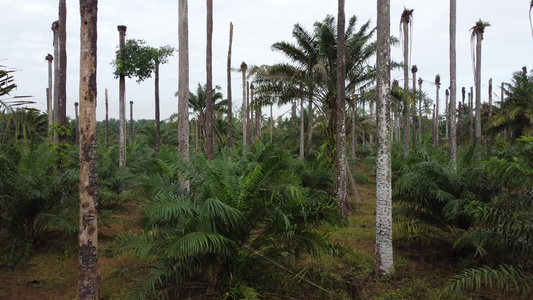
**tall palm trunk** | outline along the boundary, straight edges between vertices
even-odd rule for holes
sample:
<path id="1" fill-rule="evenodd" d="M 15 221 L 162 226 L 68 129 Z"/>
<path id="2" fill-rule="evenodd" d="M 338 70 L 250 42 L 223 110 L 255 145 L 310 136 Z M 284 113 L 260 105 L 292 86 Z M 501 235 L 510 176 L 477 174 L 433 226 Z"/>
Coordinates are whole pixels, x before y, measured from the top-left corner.
<path id="1" fill-rule="evenodd" d="M 492 78 L 490 78 L 489 81 L 489 92 L 488 90 L 489 108 L 488 117 L 489 121 L 492 120 L 492 88 L 493 90 L 492 82 Z"/>
<path id="2" fill-rule="evenodd" d="M 160 128 L 160 108 L 159 85 L 159 66 L 160 64 L 158 60 L 156 60 L 155 65 L 154 77 L 155 91 L 155 153 L 158 154 L 160 150 L 161 145 Z"/>
<path id="3" fill-rule="evenodd" d="M 345 45 L 345 37 L 344 33 L 345 27 L 345 0 L 338 0 L 337 40 L 337 88 L 336 111 L 336 121 L 337 137 L 336 141 L 337 185 L 337 189 L 336 194 L 342 215 L 347 218 L 349 210 L 349 205 L 348 201 L 346 175 L 347 177 L 346 142 L 345 113 L 346 98 L 345 85 L 346 78 Z M 303 110 L 301 113 L 301 117 L 303 120 Z"/>
<path id="4" fill-rule="evenodd" d="M 230 21 L 230 28 L 229 47 L 227 61 L 227 88 L 228 110 L 228 122 L 227 137 L 227 141 L 229 153 L 228 157 L 231 157 L 232 143 L 233 143 L 232 136 L 233 122 L 232 99 L 231 76 L 231 53 L 233 37 L 233 25 Z"/>
<path id="5" fill-rule="evenodd" d="M 445 136 L 446 140 L 448 140 L 448 136 L 449 132 L 448 133 L 449 119 L 449 89 L 446 89 L 445 92 L 445 114 L 446 118 L 445 127 Z"/>
<path id="6" fill-rule="evenodd" d="M 123 169 L 126 165 L 126 119 L 125 114 L 126 114 L 125 85 L 125 75 L 121 74 L 119 77 L 119 167 Z M 123 59 L 123 54 L 125 43 L 125 38 L 127 27 L 123 25 L 120 25 L 116 27 L 119 32 L 119 44 L 120 58 Z"/>
<path id="7" fill-rule="evenodd" d="M 415 125 L 415 124 L 419 123 L 417 122 L 416 111 L 416 76 L 418 69 L 416 65 L 413 65 L 411 69 L 412 75 L 412 83 L 413 101 L 411 105 L 411 111 L 412 115 L 411 117 L 413 125 L 413 132 L 412 143 L 414 148 L 416 148 L 417 142 L 417 129 Z M 417 125 L 420 126 L 420 124 Z"/>
<path id="8" fill-rule="evenodd" d="M 272 144 L 273 140 L 273 127 L 274 123 L 273 114 L 273 103 L 271 100 L 270 107 L 270 141 Z"/>
<path id="9" fill-rule="evenodd" d="M 438 149 L 439 145 L 439 94 L 440 86 L 441 84 L 439 75 L 436 75 L 435 81 L 436 89 L 436 102 L 434 112 L 434 146 L 436 150 Z"/>
<path id="10" fill-rule="evenodd" d="M 188 0 L 179 0 L 178 5 L 178 14 L 179 56 L 179 70 L 178 115 L 178 149 L 180 157 L 185 161 L 189 161 L 189 114 L 188 110 L 189 96 L 189 77 L 188 30 Z M 189 188 L 189 183 L 182 175 L 180 178 L 180 186 L 184 188 Z"/>
<path id="11" fill-rule="evenodd" d="M 67 39 L 66 28 L 66 0 L 59 0 L 59 28 L 58 32 L 59 46 L 59 83 L 58 96 L 58 122 L 60 126 L 66 126 L 66 101 L 67 103 L 66 94 L 67 66 L 66 39 Z M 59 135 L 59 142 L 65 142 L 67 137 L 64 133 L 63 135 Z"/>
<path id="12" fill-rule="evenodd" d="M 54 64 L 54 76 L 53 99 L 53 122 L 57 123 L 59 122 L 58 117 L 59 112 L 58 108 L 59 104 L 59 76 L 60 78 L 59 67 L 60 69 L 59 62 L 59 21 L 54 21 L 52 24 L 53 37 L 54 57 L 55 57 Z M 57 132 L 54 132 L 53 139 L 54 142 L 58 142 L 58 136 Z"/>
<path id="13" fill-rule="evenodd" d="M 303 96 L 300 100 L 300 143 L 299 156 L 301 161 L 305 160 L 304 159 L 304 147 L 305 143 L 304 138 L 305 138 L 304 129 L 304 125 L 305 121 L 304 118 L 303 103 L 304 101 Z"/>
<path id="14" fill-rule="evenodd" d="M 407 93 L 409 89 L 409 80 L 408 76 L 409 72 L 409 26 L 412 15 L 413 10 L 404 9 L 402 14 L 400 23 L 402 24 L 403 28 L 403 51 L 404 63 L 403 67 L 404 75 L 404 91 Z M 407 157 L 409 153 L 410 131 L 409 113 L 410 109 L 410 105 L 408 99 L 404 97 L 403 118 L 403 127 L 404 132 L 403 149 L 403 153 L 404 157 Z"/>
<path id="15" fill-rule="evenodd" d="M 475 134 L 475 138 L 477 139 L 481 138 L 481 65 L 482 43 L 485 27 L 490 26 L 490 23 L 484 22 L 480 19 L 472 28 L 472 42 L 475 35 L 476 43 L 476 53 L 474 61 L 475 61 L 475 87 L 476 91 L 475 98 L 476 113 Z"/>
<path id="16" fill-rule="evenodd" d="M 247 125 L 246 127 L 247 135 L 249 138 L 249 143 L 252 144 L 253 142 L 253 138 L 251 129 L 252 125 L 251 120 L 251 113 L 253 110 L 250 99 L 250 82 L 246 80 L 246 95 L 247 109 L 246 113 L 248 114 L 246 115 L 247 121 Z"/>
<path id="17" fill-rule="evenodd" d="M 206 84 L 206 126 L 207 126 L 205 134 L 206 152 L 206 157 L 210 162 L 213 158 L 214 138 L 214 117 L 213 110 L 212 77 L 212 45 L 213 23 L 213 0 L 207 0 L 207 35 L 206 58 L 206 73 L 207 77 Z"/>
<path id="18" fill-rule="evenodd" d="M 98 154 L 97 149 L 96 113 L 97 95 L 97 11 L 98 0 L 80 0 L 81 27 L 80 32 L 80 85 L 79 89 L 80 109 L 80 146 L 79 163 L 80 167 L 79 178 L 79 219 L 78 292 L 77 299 L 98 299 L 99 293 L 97 266 L 98 239 L 97 212 L 97 158 Z"/>
<path id="19" fill-rule="evenodd" d="M 251 140 L 253 143 L 254 139 L 254 126 L 256 130 L 257 128 L 254 124 L 254 111 L 257 111 L 257 101 L 254 97 L 255 86 L 252 82 L 250 85 L 250 107 L 249 111 L 251 115 L 249 120 L 250 124 L 250 134 Z M 257 116 L 257 113 L 255 113 L 255 116 Z"/>
<path id="20" fill-rule="evenodd" d="M 419 119 L 418 122 L 419 123 L 418 130 L 418 138 L 419 148 L 423 147 L 422 146 L 422 102 L 423 98 L 422 93 L 422 85 L 423 81 L 422 78 L 419 78 L 418 81 L 419 92 L 418 118 Z"/>
<path id="21" fill-rule="evenodd" d="M 470 143 L 472 144 L 474 140 L 474 113 L 473 94 L 473 87 L 470 87 L 470 93 L 468 94 L 469 100 L 469 104 L 470 122 Z"/>
<path id="22" fill-rule="evenodd" d="M 130 144 L 133 145 L 134 141 L 133 123 L 133 101 L 130 101 Z"/>
<path id="23" fill-rule="evenodd" d="M 79 144 L 79 120 L 78 109 L 79 103 L 77 102 L 74 103 L 75 109 L 75 119 L 76 123 L 75 134 L 75 141 L 78 146 Z"/>
<path id="24" fill-rule="evenodd" d="M 52 66 L 53 56 L 49 53 L 45 58 L 45 59 L 48 63 L 48 78 L 47 99 L 47 121 L 48 133 L 53 120 L 53 83 L 52 85 L 53 79 Z"/>
<path id="25" fill-rule="evenodd" d="M 392 198 L 391 175 L 391 165 L 390 128 L 390 96 L 391 98 L 390 86 L 390 0 L 377 0 L 377 105 L 378 147 L 376 171 L 376 238 L 375 261 L 375 272 L 377 276 L 388 275 L 393 272 L 392 224 Z"/>
<path id="26" fill-rule="evenodd" d="M 247 138 L 248 118 L 247 105 L 246 80 L 246 76 L 247 64 L 243 61 L 241 64 L 242 79 L 243 93 L 242 115 L 243 117 L 243 156 L 246 152 Z"/>
<path id="27" fill-rule="evenodd" d="M 308 132 L 307 149 L 307 153 L 310 154 L 312 147 L 313 126 L 313 97 L 314 91 L 313 87 L 310 87 L 310 91 L 308 109 Z"/>
<path id="28" fill-rule="evenodd" d="M 105 136 L 106 148 L 109 148 L 109 117 L 108 110 L 109 112 L 108 97 L 108 90 L 106 87 L 105 92 L 105 106 L 106 114 L 105 112 L 106 118 L 106 132 Z"/>
<path id="29" fill-rule="evenodd" d="M 457 92 L 456 87 L 456 0 L 450 0 L 450 21 L 449 25 L 450 43 L 450 54 L 449 52 L 450 60 L 450 106 L 449 110 L 450 124 L 450 128 L 449 151 L 450 161 L 454 169 L 458 168 L 457 167 L 457 141 L 458 133 L 457 135 L 456 110 L 456 96 Z"/>

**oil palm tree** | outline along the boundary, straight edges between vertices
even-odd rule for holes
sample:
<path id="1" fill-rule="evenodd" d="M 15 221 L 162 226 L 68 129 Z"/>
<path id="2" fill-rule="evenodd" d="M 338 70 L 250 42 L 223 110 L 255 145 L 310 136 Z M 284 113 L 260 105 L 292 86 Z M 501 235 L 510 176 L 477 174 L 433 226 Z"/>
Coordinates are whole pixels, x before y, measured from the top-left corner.
<path id="1" fill-rule="evenodd" d="M 123 168 L 126 166 L 126 111 L 125 88 L 125 74 L 119 74 L 119 118 L 120 122 L 119 133 L 119 148 L 120 152 L 119 161 L 119 166 Z M 124 56 L 125 38 L 127 27 L 124 25 L 120 25 L 116 27 L 119 32 L 119 59 L 122 60 Z"/>
<path id="2" fill-rule="evenodd" d="M 408 9 L 404 8 L 401 16 L 400 23 L 400 36 L 403 41 L 403 54 L 404 62 L 403 60 L 404 82 L 404 90 L 407 91 L 409 90 L 409 82 L 408 78 L 410 61 L 410 50 L 412 43 L 412 31 L 413 9 Z M 409 118 L 411 105 L 406 102 L 403 106 L 403 120 L 404 139 L 403 152 L 405 158 L 409 152 L 410 130 L 410 125 Z M 410 42 L 410 36 L 411 38 L 411 45 Z"/>
<path id="3" fill-rule="evenodd" d="M 178 99 L 178 146 L 181 159 L 185 161 L 189 161 L 189 113 L 188 109 L 189 97 L 189 55 L 188 51 L 189 47 L 188 30 L 188 0 L 179 0 L 178 5 L 178 32 L 179 36 L 178 40 L 179 46 L 179 84 L 178 88 L 179 92 Z M 188 183 L 183 177 L 180 181 L 180 186 L 185 188 L 188 187 Z"/>
<path id="4" fill-rule="evenodd" d="M 206 121 L 205 142 L 205 148 L 206 156 L 208 160 L 213 160 L 214 136 L 214 118 L 213 107 L 214 101 L 212 92 L 213 88 L 212 77 L 212 52 L 213 18 L 213 0 L 207 0 L 207 24 L 206 28 L 207 34 L 206 59 L 206 106 Z"/>
<path id="5" fill-rule="evenodd" d="M 456 70 L 457 66 L 456 53 L 456 25 L 457 21 L 456 16 L 457 12 L 456 5 L 456 0 L 450 0 L 450 21 L 449 25 L 450 43 L 449 53 L 450 65 L 450 106 L 449 110 L 450 124 L 449 155 L 452 166 L 456 169 L 457 165 L 457 137 L 456 106 L 457 95 Z"/>
<path id="6" fill-rule="evenodd" d="M 66 89 L 67 73 L 67 63 L 66 42 L 67 38 L 66 29 L 66 16 L 67 12 L 66 5 L 66 0 L 59 0 L 59 11 L 58 9 L 59 20 L 58 24 L 59 26 L 58 31 L 59 53 L 59 59 L 58 102 L 58 117 L 57 121 L 60 126 L 67 126 L 66 117 L 67 95 Z M 59 142 L 63 142 L 66 140 L 66 136 L 62 135 L 59 135 Z M 56 59 L 58 58 L 56 55 Z"/>
<path id="7" fill-rule="evenodd" d="M 490 24 L 479 19 L 471 29 L 471 38 L 472 56 L 472 60 L 474 67 L 474 77 L 476 86 L 475 87 L 475 108 L 476 112 L 475 127 L 475 138 L 478 139 L 481 137 L 481 65 L 482 43 L 484 31 L 486 27 L 490 26 Z M 475 41 L 475 54 L 474 51 L 474 39 Z"/>

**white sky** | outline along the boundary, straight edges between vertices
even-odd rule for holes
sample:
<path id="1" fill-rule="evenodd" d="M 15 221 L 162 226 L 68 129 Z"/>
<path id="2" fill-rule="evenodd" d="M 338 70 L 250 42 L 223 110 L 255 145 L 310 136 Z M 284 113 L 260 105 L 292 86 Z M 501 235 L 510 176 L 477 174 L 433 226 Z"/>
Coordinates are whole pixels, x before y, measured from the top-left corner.
<path id="1" fill-rule="evenodd" d="M 232 54 L 232 67 L 237 68 L 243 60 L 249 65 L 273 64 L 287 60 L 280 54 L 271 50 L 271 44 L 280 41 L 293 41 L 291 33 L 294 24 L 299 23 L 311 31 L 314 21 L 323 20 L 327 14 L 337 15 L 337 0 L 214 0 L 213 64 L 214 85 L 220 85 L 226 98 L 226 69 L 230 20 L 234 25 L 234 36 Z M 473 86 L 473 76 L 470 52 L 470 29 L 479 18 L 492 24 L 486 29 L 483 42 L 482 69 L 483 101 L 487 100 L 488 78 L 493 77 L 495 94 L 499 95 L 499 84 L 510 81 L 512 72 L 519 70 L 530 63 L 533 51 L 533 39 L 528 18 L 529 0 L 496 1 L 492 0 L 457 0 L 457 50 L 458 100 L 461 86 Z M 53 54 L 51 23 L 58 18 L 58 0 L 0 0 L 2 15 L 0 19 L 0 64 L 20 70 L 14 74 L 18 89 L 16 95 L 32 95 L 38 109 L 46 110 L 47 63 L 44 59 L 48 52 Z M 114 79 L 111 64 L 118 42 L 117 25 L 127 25 L 127 38 L 145 39 L 149 45 L 157 47 L 169 44 L 177 49 L 177 0 L 100 0 L 99 4 L 98 27 L 98 98 L 97 119 L 105 119 L 105 87 L 109 90 L 110 118 L 118 118 L 118 80 Z M 444 102 L 444 91 L 449 84 L 448 52 L 449 48 L 449 1 L 437 0 L 392 0 L 391 5 L 391 35 L 399 36 L 399 20 L 404 6 L 414 10 L 412 61 L 419 69 L 417 76 L 424 79 L 423 89 L 431 98 L 435 99 L 434 77 L 440 73 L 442 83 L 440 99 Z M 198 82 L 205 85 L 206 1 L 189 0 L 190 89 L 195 92 Z M 74 116 L 74 102 L 78 101 L 79 73 L 79 1 L 67 0 L 67 49 L 68 61 L 67 84 L 67 115 Z M 126 101 L 134 101 L 134 119 L 154 119 L 153 78 L 139 84 L 132 79 L 126 82 Z M 160 80 L 161 116 L 164 120 L 177 111 L 177 98 L 173 97 L 178 85 L 177 53 L 167 64 L 162 66 Z M 376 1 L 346 1 L 346 18 L 356 14 L 360 24 L 370 19 L 375 27 L 376 13 Z M 234 73 L 232 79 L 234 106 L 238 106 L 242 101 L 242 87 L 239 73 Z M 402 61 L 401 48 L 394 48 L 392 54 L 394 60 Z M 400 71 L 394 71 L 392 77 L 398 79 L 404 78 Z M 277 113 L 284 113 L 283 107 Z"/>

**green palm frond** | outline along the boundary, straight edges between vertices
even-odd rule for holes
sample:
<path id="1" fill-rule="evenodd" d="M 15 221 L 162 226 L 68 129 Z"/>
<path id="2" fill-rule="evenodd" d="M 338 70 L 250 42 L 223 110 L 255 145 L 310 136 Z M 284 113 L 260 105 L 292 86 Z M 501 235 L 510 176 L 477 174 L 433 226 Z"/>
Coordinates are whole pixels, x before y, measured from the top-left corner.
<path id="1" fill-rule="evenodd" d="M 169 238 L 169 244 L 165 251 L 168 256 L 177 259 L 186 259 L 188 258 L 206 254 L 221 254 L 225 256 L 231 256 L 235 251 L 236 246 L 235 242 L 222 235 L 204 232 L 192 232 L 183 236 L 173 237 Z"/>
<path id="2" fill-rule="evenodd" d="M 457 296 L 461 294 L 473 292 L 478 292 L 483 289 L 487 289 L 491 290 L 495 289 L 499 292 L 507 295 L 512 291 L 522 295 L 523 299 L 528 299 L 531 295 L 531 287 L 533 284 L 533 275 L 520 269 L 505 265 L 501 265 L 498 270 L 487 266 L 465 270 L 462 274 L 454 276 L 450 281 L 448 285 L 439 296 L 439 299 L 448 299 L 453 296 Z"/>
<path id="3" fill-rule="evenodd" d="M 192 218 L 197 214 L 195 204 L 185 195 L 176 195 L 171 193 L 167 194 L 163 194 L 159 193 L 157 197 L 144 206 L 144 210 L 145 214 L 149 221 L 149 225 L 154 225 L 160 222 Z"/>

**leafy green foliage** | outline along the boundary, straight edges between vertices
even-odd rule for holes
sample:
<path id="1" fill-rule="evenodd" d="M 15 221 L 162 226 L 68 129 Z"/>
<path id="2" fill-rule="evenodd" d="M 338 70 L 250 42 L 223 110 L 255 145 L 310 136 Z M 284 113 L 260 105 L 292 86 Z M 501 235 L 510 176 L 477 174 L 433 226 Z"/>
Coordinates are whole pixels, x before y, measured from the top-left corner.
<path id="1" fill-rule="evenodd" d="M 142 299 L 146 297 L 159 297 L 173 293 L 181 296 L 202 293 L 207 286 L 208 293 L 226 292 L 235 296 L 252 298 L 266 288 L 263 281 L 279 281 L 267 274 L 293 259 L 297 259 L 306 253 L 318 256 L 328 252 L 327 234 L 316 229 L 315 225 L 325 222 L 339 224 L 335 203 L 331 197 L 310 198 L 316 193 L 300 184 L 300 175 L 294 171 L 299 162 L 289 156 L 287 152 L 272 145 L 257 146 L 249 151 L 255 162 L 252 167 L 243 168 L 236 156 L 232 165 L 227 164 L 227 157 L 222 156 L 209 163 L 203 156 L 195 156 L 190 165 L 181 162 L 175 153 L 162 152 L 156 173 L 148 175 L 143 181 L 143 187 L 150 200 L 145 206 L 146 226 L 141 235 L 126 233 L 119 236 L 110 251 L 115 254 L 130 252 L 150 262 L 152 266 L 150 273 L 141 279 L 132 297 Z M 186 174 L 190 184 L 190 191 L 181 190 L 178 181 L 179 174 Z"/>

